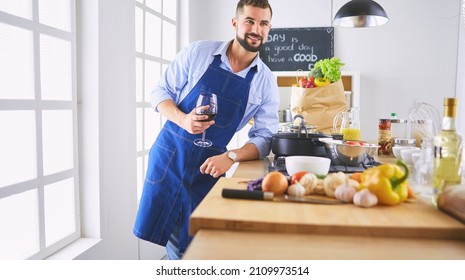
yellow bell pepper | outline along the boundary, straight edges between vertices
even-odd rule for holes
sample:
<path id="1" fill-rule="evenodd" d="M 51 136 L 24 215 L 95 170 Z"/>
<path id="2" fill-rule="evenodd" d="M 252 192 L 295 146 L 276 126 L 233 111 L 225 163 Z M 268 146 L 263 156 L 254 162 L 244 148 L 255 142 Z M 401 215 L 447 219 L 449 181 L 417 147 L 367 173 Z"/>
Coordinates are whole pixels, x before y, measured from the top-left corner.
<path id="1" fill-rule="evenodd" d="M 331 83 L 329 79 L 323 77 L 319 77 L 314 80 L 314 83 L 316 87 L 320 87 L 328 85 Z"/>
<path id="2" fill-rule="evenodd" d="M 408 195 L 408 186 L 407 179 L 409 175 L 409 168 L 403 161 L 399 160 L 394 164 L 385 164 L 365 170 L 361 176 L 361 183 L 359 189 L 366 188 L 376 195 L 380 204 L 389 205 L 396 205 L 406 200 Z"/>

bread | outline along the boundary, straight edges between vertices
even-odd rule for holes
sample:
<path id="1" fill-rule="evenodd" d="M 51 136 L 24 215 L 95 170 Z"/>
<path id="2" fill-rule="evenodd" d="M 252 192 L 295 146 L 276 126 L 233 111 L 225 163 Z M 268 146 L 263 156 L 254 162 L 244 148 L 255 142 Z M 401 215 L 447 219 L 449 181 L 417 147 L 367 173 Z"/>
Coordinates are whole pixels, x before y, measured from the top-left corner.
<path id="1" fill-rule="evenodd" d="M 465 185 L 456 185 L 454 186 L 449 186 L 442 192 L 438 198 L 438 208 L 443 211 L 465 224 Z"/>

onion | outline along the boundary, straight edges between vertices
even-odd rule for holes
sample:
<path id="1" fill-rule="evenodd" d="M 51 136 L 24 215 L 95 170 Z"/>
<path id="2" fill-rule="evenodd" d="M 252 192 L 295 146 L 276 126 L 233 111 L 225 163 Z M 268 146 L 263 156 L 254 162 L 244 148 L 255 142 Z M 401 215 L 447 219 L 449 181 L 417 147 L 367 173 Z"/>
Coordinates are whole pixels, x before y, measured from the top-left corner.
<path id="1" fill-rule="evenodd" d="M 264 191 L 273 192 L 276 196 L 282 195 L 286 192 L 288 185 L 288 181 L 285 175 L 277 171 L 273 171 L 264 176 L 262 183 L 262 190 Z"/>

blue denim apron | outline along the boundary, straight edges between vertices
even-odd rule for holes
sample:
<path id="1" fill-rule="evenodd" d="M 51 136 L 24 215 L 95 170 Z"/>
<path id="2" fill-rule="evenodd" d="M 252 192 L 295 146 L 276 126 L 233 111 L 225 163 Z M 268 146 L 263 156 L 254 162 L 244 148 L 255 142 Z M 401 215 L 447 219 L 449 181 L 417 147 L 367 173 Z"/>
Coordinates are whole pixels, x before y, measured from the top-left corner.
<path id="1" fill-rule="evenodd" d="M 250 84 L 257 70 L 256 66 L 250 69 L 245 78 L 240 77 L 220 67 L 221 60 L 218 54 L 199 81 L 187 96 L 177 107 L 184 112 L 189 114 L 196 105 L 196 101 L 199 95 L 201 86 L 213 89 L 217 93 L 218 101 L 218 113 L 215 119 L 215 124 L 206 131 L 206 138 L 213 141 L 212 147 L 204 148 L 194 145 L 193 141 L 201 136 L 201 134 L 194 135 L 189 133 L 170 121 L 166 122 L 150 151 L 147 172 L 138 212 L 133 232 L 137 237 L 160 245 L 165 246 L 175 226 L 179 226 L 179 252 L 183 253 L 191 239 L 188 235 L 189 216 L 218 180 L 207 174 L 201 174 L 199 169 L 206 159 L 225 152 L 227 145 L 236 131 L 244 115 L 248 99 Z"/>

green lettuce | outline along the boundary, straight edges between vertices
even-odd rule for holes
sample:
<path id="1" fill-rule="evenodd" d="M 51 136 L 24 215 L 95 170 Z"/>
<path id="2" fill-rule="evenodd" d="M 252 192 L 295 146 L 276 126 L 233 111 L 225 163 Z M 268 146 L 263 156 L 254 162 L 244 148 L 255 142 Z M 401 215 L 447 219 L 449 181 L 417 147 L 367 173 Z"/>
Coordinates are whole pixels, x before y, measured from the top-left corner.
<path id="1" fill-rule="evenodd" d="M 328 58 L 317 61 L 311 71 L 310 70 L 309 76 L 312 76 L 316 78 L 323 77 L 329 79 L 331 83 L 335 82 L 339 80 L 341 76 L 341 72 L 340 70 L 341 66 L 346 65 L 338 58 L 334 57 L 330 59 L 328 59 Z"/>

